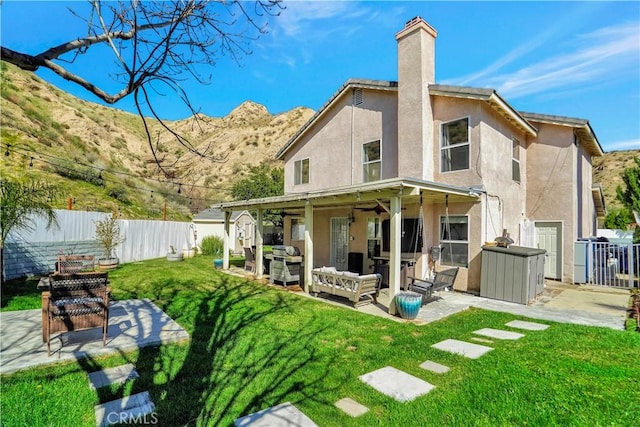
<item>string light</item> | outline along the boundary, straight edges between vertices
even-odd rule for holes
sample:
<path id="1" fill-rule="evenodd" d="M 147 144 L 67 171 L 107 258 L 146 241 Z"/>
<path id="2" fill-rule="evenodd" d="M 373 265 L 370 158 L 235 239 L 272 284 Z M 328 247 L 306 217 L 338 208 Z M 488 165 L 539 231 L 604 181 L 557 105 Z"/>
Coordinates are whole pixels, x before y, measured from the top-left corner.
<path id="1" fill-rule="evenodd" d="M 115 175 L 123 175 L 141 179 L 154 181 L 164 185 L 171 184 L 178 184 L 178 194 L 182 193 L 182 183 L 171 181 L 164 181 L 160 180 L 118 171 L 110 171 L 91 165 L 75 162 L 76 165 L 99 170 L 98 179 L 105 180 L 101 173 L 105 171 Z M 50 155 L 43 152 L 38 152 L 40 162 L 52 166 L 57 169 L 63 169 L 76 174 L 82 172 L 68 166 L 69 160 Z M 34 157 L 24 153 L 37 151 L 29 148 L 16 148 L 11 146 L 11 144 L 5 144 L 5 156 L 9 156 L 11 152 L 17 153 L 24 158 L 30 157 L 30 167 L 33 163 Z M 136 186 L 129 183 L 109 178 L 109 180 L 132 189 L 151 193 L 150 198 L 153 199 L 155 194 L 154 190 L 147 188 Z M 195 197 L 190 197 L 187 195 L 181 195 L 180 198 L 185 199 L 189 198 L 191 205 L 193 200 L 211 203 L 217 202 L 220 200 Z M 189 188 L 202 188 L 217 191 L 231 191 L 231 188 L 217 187 L 212 187 L 194 184 L 189 186 Z M 165 196 L 169 196 L 171 192 L 165 192 L 159 191 L 160 195 Z M 47 160 L 46 158 L 63 162 L 61 163 Z"/>

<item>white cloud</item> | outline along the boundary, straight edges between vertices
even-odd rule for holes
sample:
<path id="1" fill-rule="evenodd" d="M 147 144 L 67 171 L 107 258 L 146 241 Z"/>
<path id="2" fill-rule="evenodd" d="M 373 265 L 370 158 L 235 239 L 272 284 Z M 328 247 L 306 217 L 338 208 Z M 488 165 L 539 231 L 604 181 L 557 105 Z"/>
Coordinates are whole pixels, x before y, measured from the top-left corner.
<path id="1" fill-rule="evenodd" d="M 605 83 L 615 77 L 637 75 L 640 69 L 640 25 L 637 21 L 598 29 L 590 33 L 581 35 L 565 41 L 564 45 L 572 46 L 568 52 L 545 57 L 538 62 L 534 62 L 515 71 L 496 74 L 499 70 L 525 56 L 535 58 L 537 49 L 547 48 L 545 43 L 552 41 L 554 34 L 561 28 L 557 26 L 549 29 L 524 45 L 519 46 L 480 71 L 455 79 L 449 79 L 444 83 L 458 85 L 476 85 L 495 88 L 503 95 L 511 99 L 533 94 L 549 94 L 550 89 L 556 91 L 574 89 L 580 86 Z"/>
<path id="2" fill-rule="evenodd" d="M 638 72 L 640 56 L 640 25 L 635 22 L 600 29 L 578 38 L 576 47 L 570 52 L 546 58 L 539 62 L 531 64 L 514 72 L 494 76 L 485 80 L 488 85 L 496 88 L 505 96 L 512 98 L 548 91 L 549 90 L 593 83 Z"/>
<path id="3" fill-rule="evenodd" d="M 287 51 L 298 60 L 285 60 L 274 58 L 277 62 L 282 62 L 293 68 L 301 64 L 310 64 L 313 60 L 317 49 L 326 42 L 330 44 L 336 40 L 347 40 L 355 34 L 366 30 L 372 26 L 379 28 L 391 27 L 397 24 L 398 15 L 405 13 L 402 7 L 390 7 L 387 13 L 379 13 L 374 2 L 340 1 L 322 1 L 287 1 L 283 3 L 285 8 L 278 17 L 271 22 L 269 44 L 262 47 L 265 52 L 283 52 Z"/>
<path id="4" fill-rule="evenodd" d="M 602 144 L 606 152 L 612 151 L 637 150 L 640 150 L 640 140 L 624 140 L 626 141 L 609 142 L 611 143 Z"/>

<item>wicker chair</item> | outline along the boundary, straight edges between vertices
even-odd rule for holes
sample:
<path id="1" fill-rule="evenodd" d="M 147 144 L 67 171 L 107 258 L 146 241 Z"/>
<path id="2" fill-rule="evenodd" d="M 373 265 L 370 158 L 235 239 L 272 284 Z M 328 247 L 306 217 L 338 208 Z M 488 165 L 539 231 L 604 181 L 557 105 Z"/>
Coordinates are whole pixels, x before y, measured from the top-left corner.
<path id="1" fill-rule="evenodd" d="M 70 274 L 82 272 L 89 272 L 95 270 L 95 259 L 93 255 L 57 255 L 56 272 L 60 274 Z"/>
<path id="2" fill-rule="evenodd" d="M 51 336 L 57 332 L 66 332 L 90 329 L 102 326 L 103 338 L 103 346 L 106 345 L 106 338 L 108 330 L 109 304 L 109 296 L 111 289 L 108 285 L 108 272 L 91 272 L 89 273 L 65 274 L 53 274 L 49 276 L 49 290 L 42 293 L 43 341 L 47 343 L 48 356 L 51 356 Z"/>

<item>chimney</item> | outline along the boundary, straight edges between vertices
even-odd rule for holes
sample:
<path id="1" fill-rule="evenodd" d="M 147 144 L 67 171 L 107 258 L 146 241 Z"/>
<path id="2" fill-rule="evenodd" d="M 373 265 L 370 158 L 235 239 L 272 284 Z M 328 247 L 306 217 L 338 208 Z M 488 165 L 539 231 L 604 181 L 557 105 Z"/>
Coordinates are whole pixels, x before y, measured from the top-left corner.
<path id="1" fill-rule="evenodd" d="M 434 180 L 434 148 L 433 117 L 428 88 L 428 83 L 435 83 L 435 40 L 438 33 L 420 17 L 415 17 L 406 23 L 404 28 L 396 34 L 398 49 L 398 174 L 402 177 L 412 177 L 427 180 Z"/>

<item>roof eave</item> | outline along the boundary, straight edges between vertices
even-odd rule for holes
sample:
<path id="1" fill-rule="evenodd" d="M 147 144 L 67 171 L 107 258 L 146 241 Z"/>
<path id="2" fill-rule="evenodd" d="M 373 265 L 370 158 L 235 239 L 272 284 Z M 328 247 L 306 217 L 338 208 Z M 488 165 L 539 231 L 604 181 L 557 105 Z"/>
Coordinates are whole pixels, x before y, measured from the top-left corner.
<path id="1" fill-rule="evenodd" d="M 331 206 L 336 205 L 364 203 L 395 196 L 405 197 L 418 195 L 423 192 L 430 194 L 436 201 L 444 201 L 447 196 L 451 196 L 452 201 L 476 201 L 480 195 L 478 191 L 469 187 L 463 187 L 411 178 L 394 178 L 391 179 L 323 190 L 257 199 L 219 203 L 216 207 L 223 210 L 264 208 L 265 209 L 278 209 L 304 206 L 308 203 L 318 206 Z"/>
<path id="2" fill-rule="evenodd" d="M 429 86 L 429 94 L 436 96 L 442 96 L 483 101 L 486 102 L 505 119 L 523 132 L 534 137 L 537 136 L 537 129 L 530 123 L 516 110 L 507 103 L 494 89 L 472 88 L 468 88 L 461 86 L 450 86 L 433 84 Z"/>
<path id="3" fill-rule="evenodd" d="M 391 81 L 386 81 L 359 79 L 349 79 L 340 87 L 318 111 L 299 129 L 275 155 L 275 160 L 282 160 L 287 151 L 296 143 L 298 139 L 308 131 L 316 121 L 320 119 L 327 111 L 331 110 L 333 106 L 342 96 L 346 94 L 348 89 L 358 88 L 380 90 L 390 90 L 397 91 L 397 82 Z"/>

